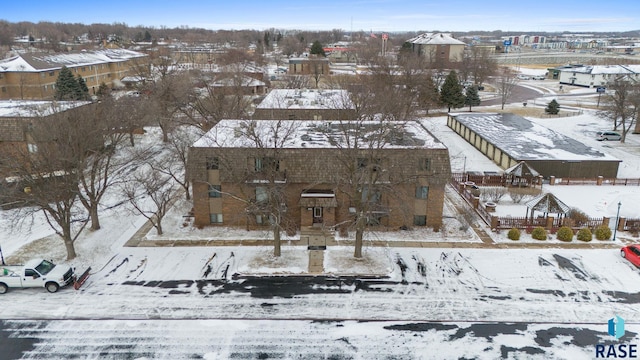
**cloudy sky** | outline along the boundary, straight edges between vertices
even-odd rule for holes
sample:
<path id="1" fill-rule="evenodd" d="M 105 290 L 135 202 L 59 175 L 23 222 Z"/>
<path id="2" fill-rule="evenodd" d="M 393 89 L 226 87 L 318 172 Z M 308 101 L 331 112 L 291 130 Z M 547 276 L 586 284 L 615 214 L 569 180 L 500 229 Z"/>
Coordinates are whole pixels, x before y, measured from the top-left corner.
<path id="1" fill-rule="evenodd" d="M 70 0 L 37 0 L 29 2 L 11 1 L 3 2 L 0 12 L 0 19 L 13 22 L 26 21 L 36 22 L 43 21 L 74 23 L 125 23 L 130 26 L 175 27 L 185 26 L 212 29 L 265 29 L 273 27 L 283 29 L 329 30 L 333 29 L 375 31 L 472 31 L 476 30 L 531 31 L 560 31 L 589 32 L 640 30 L 640 2 L 631 0 L 567 0 L 563 1 L 547 0 L 530 1 L 494 0 L 489 1 L 463 0 L 436 1 L 432 0 L 326 0 L 315 2 L 296 2 L 280 0 L 238 0 L 234 1 L 216 0 L 120 0 L 79 2 Z"/>

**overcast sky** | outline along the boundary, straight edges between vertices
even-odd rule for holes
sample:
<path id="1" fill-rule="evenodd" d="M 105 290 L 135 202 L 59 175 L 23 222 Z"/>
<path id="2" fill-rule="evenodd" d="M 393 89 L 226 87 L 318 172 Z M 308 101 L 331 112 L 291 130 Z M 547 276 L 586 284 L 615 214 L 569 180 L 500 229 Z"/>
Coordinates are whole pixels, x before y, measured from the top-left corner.
<path id="1" fill-rule="evenodd" d="M 280 0 L 112 0 L 106 1 L 36 0 L 32 1 L 3 1 L 0 10 L 0 18 L 11 22 L 28 21 L 34 22 L 45 21 L 72 23 L 125 23 L 130 26 L 173 27 L 185 26 L 212 29 L 255 29 L 260 30 L 269 28 L 288 29 L 321 30 L 341 29 L 345 30 L 382 32 L 405 31 L 472 31 L 476 30 L 531 31 L 562 31 L 585 32 L 640 30 L 640 0 L 567 0 L 563 1 L 551 0 L 524 1 L 504 0 L 489 1 L 467 0 L 327 0 L 310 2 L 302 1 L 297 2 Z"/>

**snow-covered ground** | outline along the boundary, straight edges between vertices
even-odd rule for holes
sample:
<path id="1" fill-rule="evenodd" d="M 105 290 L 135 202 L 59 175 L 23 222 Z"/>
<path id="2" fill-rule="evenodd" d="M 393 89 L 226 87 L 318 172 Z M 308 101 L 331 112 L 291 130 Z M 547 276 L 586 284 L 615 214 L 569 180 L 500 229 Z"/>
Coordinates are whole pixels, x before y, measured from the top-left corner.
<path id="1" fill-rule="evenodd" d="M 80 290 L 66 289 L 51 295 L 40 289 L 16 290 L 2 296 L 0 311 L 0 348 L 10 348 L 18 358 L 178 358 L 197 357 L 209 359 L 247 358 L 314 359 L 434 359 L 447 358 L 578 359 L 595 357 L 595 343 L 640 343 L 640 271 L 619 257 L 617 248 L 558 249 L 551 240 L 548 248 L 492 249 L 473 247 L 482 241 L 469 229 L 462 230 L 453 209 L 455 204 L 448 201 L 445 207 L 446 223 L 441 232 L 427 230 L 371 234 L 369 240 L 422 241 L 425 247 L 373 247 L 366 241 L 363 260 L 353 259 L 351 246 L 330 246 L 324 254 L 325 275 L 307 274 L 309 254 L 305 247 L 296 245 L 296 236 L 285 239 L 282 258 L 272 257 L 270 246 L 196 247 L 123 247 L 146 221 L 124 205 L 103 211 L 101 231 L 85 231 L 75 243 L 79 257 L 71 262 L 79 271 L 91 265 L 91 277 Z M 618 177 L 640 178 L 640 138 L 630 134 L 626 144 L 594 141 L 593 133 L 609 126 L 589 111 L 575 117 L 533 120 L 623 160 Z M 620 215 L 638 218 L 638 187 L 606 186 L 544 186 L 566 203 L 595 216 L 614 216 L 621 201 Z M 40 256 L 64 262 L 65 248 L 40 217 L 34 217 L 31 228 L 10 232 L 11 211 L 0 211 L 0 242 L 5 258 L 13 262 Z M 265 232 L 184 226 L 187 204 L 179 201 L 164 225 L 165 235 L 143 234 L 144 240 L 268 239 Z M 428 119 L 428 129 L 449 147 L 454 171 L 498 171 L 498 167 L 448 129 L 443 116 Z M 607 334 L 607 320 L 616 315 L 626 319 L 626 335 L 619 341 Z M 152 142 L 160 138 L 151 128 L 140 140 Z M 639 241 L 625 233 L 625 241 Z M 118 200 L 112 197 L 106 201 L 114 205 Z"/>

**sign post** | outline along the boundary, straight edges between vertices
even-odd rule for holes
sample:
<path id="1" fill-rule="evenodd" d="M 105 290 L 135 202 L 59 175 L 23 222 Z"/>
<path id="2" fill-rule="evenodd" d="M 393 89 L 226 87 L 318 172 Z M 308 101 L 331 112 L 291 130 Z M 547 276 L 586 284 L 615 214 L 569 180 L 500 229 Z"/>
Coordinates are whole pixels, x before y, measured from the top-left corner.
<path id="1" fill-rule="evenodd" d="M 597 87 L 596 90 L 598 94 L 597 108 L 598 107 L 599 109 L 599 106 L 601 98 L 602 93 L 605 93 L 606 89 L 605 87 Z"/>

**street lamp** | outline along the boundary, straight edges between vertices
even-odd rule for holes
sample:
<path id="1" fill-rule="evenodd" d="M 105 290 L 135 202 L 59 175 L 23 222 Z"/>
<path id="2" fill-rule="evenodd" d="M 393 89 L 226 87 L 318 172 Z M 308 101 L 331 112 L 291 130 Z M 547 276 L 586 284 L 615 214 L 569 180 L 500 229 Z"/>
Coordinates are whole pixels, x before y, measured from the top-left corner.
<path id="1" fill-rule="evenodd" d="M 617 229 L 619 225 L 619 218 L 620 212 L 621 202 L 618 202 L 617 212 L 615 225 L 614 229 L 613 240 L 614 242 L 616 239 Z"/>

